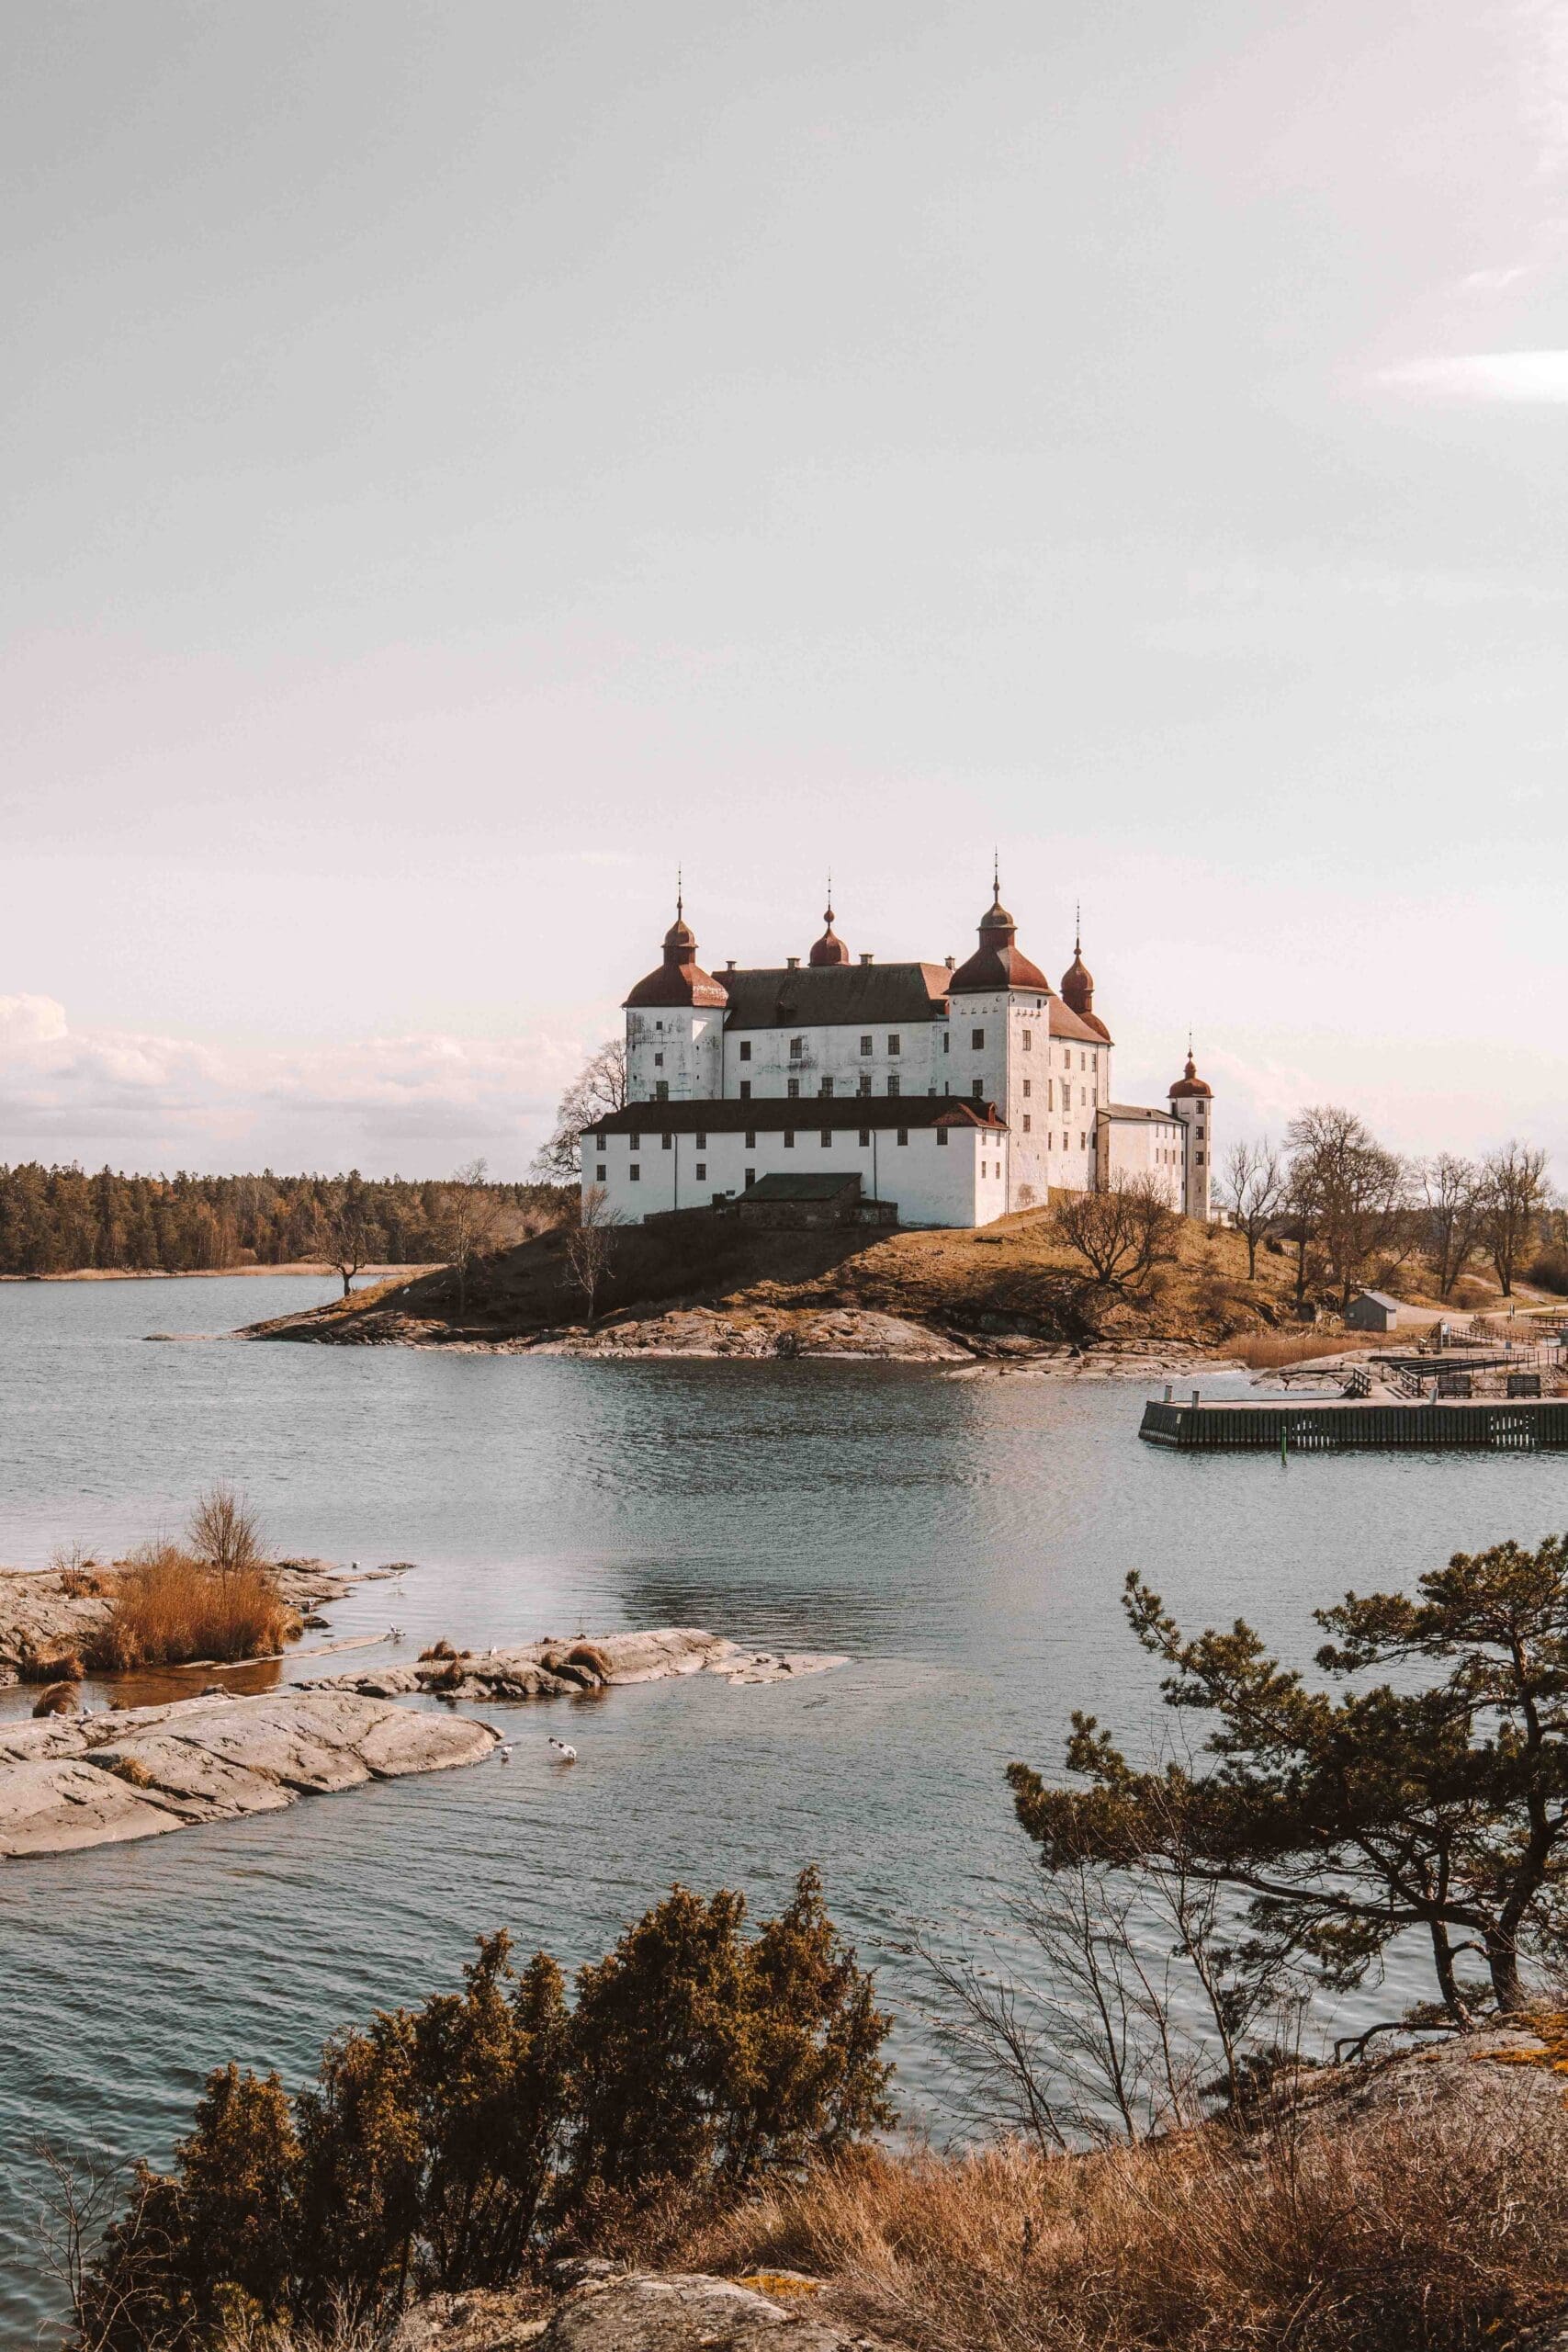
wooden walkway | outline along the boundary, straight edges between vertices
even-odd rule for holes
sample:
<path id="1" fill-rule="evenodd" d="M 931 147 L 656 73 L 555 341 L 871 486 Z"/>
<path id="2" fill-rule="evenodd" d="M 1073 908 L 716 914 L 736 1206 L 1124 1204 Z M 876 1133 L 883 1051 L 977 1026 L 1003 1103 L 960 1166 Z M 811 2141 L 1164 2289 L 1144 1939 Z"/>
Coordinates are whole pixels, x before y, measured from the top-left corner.
<path id="1" fill-rule="evenodd" d="M 1333 1400 L 1304 1402 L 1212 1401 L 1182 1404 L 1151 1401 L 1145 1406 L 1139 1435 L 1146 1442 L 1182 1450 L 1260 1450 L 1281 1453 L 1393 1448 L 1536 1451 L 1568 1448 L 1568 1400 L 1441 1400 L 1413 1402 Z"/>

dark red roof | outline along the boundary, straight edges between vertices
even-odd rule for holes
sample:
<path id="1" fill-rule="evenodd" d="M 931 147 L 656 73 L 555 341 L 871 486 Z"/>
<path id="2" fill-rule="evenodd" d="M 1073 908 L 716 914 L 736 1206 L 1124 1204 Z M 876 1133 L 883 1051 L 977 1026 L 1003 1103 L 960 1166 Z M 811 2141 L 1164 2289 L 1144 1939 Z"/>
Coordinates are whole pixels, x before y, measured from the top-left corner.
<path id="1" fill-rule="evenodd" d="M 1010 914 L 1001 906 L 998 897 L 979 923 L 977 950 L 951 976 L 948 994 L 987 993 L 1010 989 L 1032 990 L 1047 996 L 1054 994 L 1041 971 L 1015 944 L 1016 926 Z"/>
<path id="2" fill-rule="evenodd" d="M 790 1130 L 801 1133 L 850 1129 L 1001 1128 L 1004 1125 L 994 1103 L 956 1097 L 882 1095 L 869 1096 L 732 1098 L 673 1101 L 640 1100 L 592 1124 L 593 1135 Z"/>
<path id="3" fill-rule="evenodd" d="M 826 927 L 823 936 L 811 946 L 808 961 L 810 967 L 815 968 L 848 967 L 852 959 L 847 945 L 833 932 L 834 911 L 830 901 L 823 914 Z"/>
<path id="4" fill-rule="evenodd" d="M 1093 1011 L 1094 981 L 1081 957 L 1081 944 L 1076 943 L 1073 961 L 1061 981 L 1061 997 L 1083 1023 L 1107 1043 L 1111 1042 L 1109 1031 Z"/>
<path id="5" fill-rule="evenodd" d="M 664 936 L 662 963 L 636 984 L 624 1001 L 625 1008 L 698 1006 L 716 1009 L 726 1007 L 729 1000 L 724 986 L 696 964 L 697 941 L 678 903 L 677 919 Z"/>
<path id="6" fill-rule="evenodd" d="M 1185 1064 L 1184 1077 L 1169 1088 L 1169 1099 L 1174 1100 L 1212 1097 L 1212 1090 L 1209 1084 L 1197 1077 L 1195 1062 L 1190 1053 Z"/>

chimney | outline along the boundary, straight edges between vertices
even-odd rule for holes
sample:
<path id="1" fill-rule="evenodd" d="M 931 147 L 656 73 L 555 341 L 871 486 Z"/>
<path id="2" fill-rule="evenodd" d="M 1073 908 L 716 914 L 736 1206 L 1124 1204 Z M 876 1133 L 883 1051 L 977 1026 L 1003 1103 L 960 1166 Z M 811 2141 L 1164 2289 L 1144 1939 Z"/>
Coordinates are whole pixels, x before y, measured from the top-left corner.
<path id="1" fill-rule="evenodd" d="M 955 968 L 955 957 L 950 954 L 945 957 L 945 968 L 952 970 Z"/>
<path id="2" fill-rule="evenodd" d="M 873 954 L 866 952 L 861 952 L 859 958 L 860 963 L 863 967 L 871 966 L 874 960 Z"/>
<path id="3" fill-rule="evenodd" d="M 798 956 L 791 956 L 786 958 L 787 969 L 795 970 L 799 968 L 800 959 Z"/>
<path id="4" fill-rule="evenodd" d="M 727 960 L 726 968 L 730 971 L 734 971 L 737 967 L 736 959 L 730 958 Z"/>

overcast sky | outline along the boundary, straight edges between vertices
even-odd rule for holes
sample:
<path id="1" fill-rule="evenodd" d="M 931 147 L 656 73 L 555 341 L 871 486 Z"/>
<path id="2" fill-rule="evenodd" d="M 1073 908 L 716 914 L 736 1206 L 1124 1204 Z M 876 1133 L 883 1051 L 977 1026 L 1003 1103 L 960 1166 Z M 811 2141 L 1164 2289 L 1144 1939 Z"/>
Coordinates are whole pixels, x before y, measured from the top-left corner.
<path id="1" fill-rule="evenodd" d="M 1483 1147 L 1517 1131 L 1567 1153 L 1564 695 L 1568 616 L 1568 0 L 9 0 L 0 12 L 0 295 L 11 332 L 0 393 L 7 556 L 0 704 L 0 1158 L 442 1173 L 479 1153 L 521 1175 L 558 1089 L 659 951 L 680 862 L 705 960 L 774 961 L 810 945 L 830 865 L 841 934 L 884 957 L 963 956 L 987 899 L 993 842 L 1024 947 L 1055 977 L 1070 956 L 1076 898 L 1125 1099 L 1146 1099 L 1177 1074 L 1190 1023 L 1224 1128 L 1275 1128 L 1304 1100 L 1348 1101 L 1401 1148 Z"/>

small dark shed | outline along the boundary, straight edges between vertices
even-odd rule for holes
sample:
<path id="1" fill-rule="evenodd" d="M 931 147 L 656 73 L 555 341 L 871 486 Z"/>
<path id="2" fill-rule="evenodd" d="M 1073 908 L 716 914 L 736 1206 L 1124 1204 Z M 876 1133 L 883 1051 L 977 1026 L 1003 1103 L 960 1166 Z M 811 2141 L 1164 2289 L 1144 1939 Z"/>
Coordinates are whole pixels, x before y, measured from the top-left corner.
<path id="1" fill-rule="evenodd" d="M 829 1171 L 818 1174 L 767 1174 L 738 1196 L 736 1205 L 742 1223 L 778 1227 L 843 1227 L 864 1223 L 896 1223 L 896 1204 L 863 1200 L 860 1173 Z"/>
<path id="2" fill-rule="evenodd" d="M 1347 1327 L 1355 1329 L 1381 1333 L 1392 1331 L 1399 1327 L 1401 1310 L 1399 1302 L 1387 1295 L 1373 1290 L 1359 1294 L 1351 1302 L 1344 1317 Z"/>

